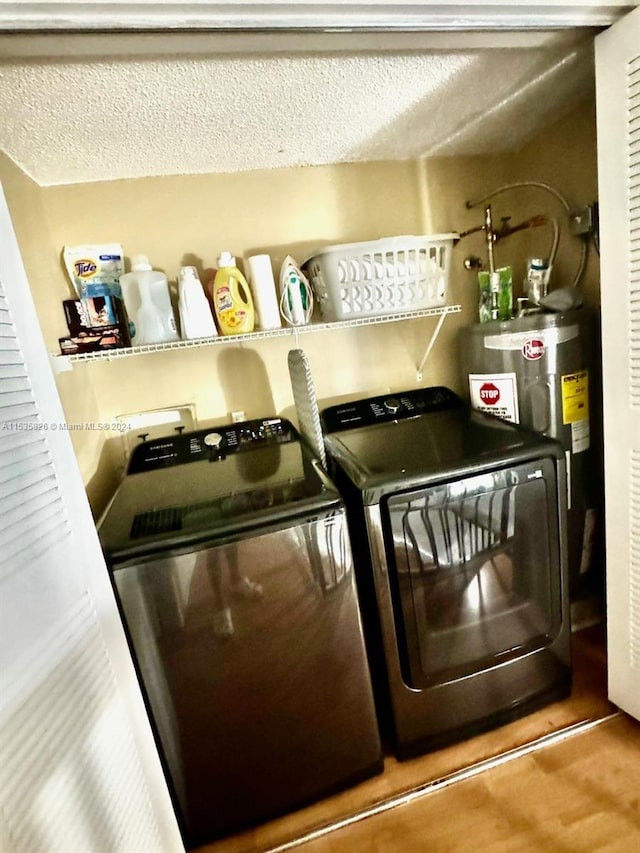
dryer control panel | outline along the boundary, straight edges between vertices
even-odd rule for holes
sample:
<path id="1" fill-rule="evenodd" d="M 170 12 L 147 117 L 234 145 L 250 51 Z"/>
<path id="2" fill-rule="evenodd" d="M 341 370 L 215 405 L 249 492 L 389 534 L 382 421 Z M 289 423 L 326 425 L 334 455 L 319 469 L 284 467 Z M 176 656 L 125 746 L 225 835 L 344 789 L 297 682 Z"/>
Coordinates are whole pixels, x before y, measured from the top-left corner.
<path id="1" fill-rule="evenodd" d="M 358 400 L 325 409 L 321 415 L 323 429 L 327 433 L 412 417 L 432 412 L 465 406 L 463 401 L 451 390 L 443 386 L 433 386 L 427 388 L 415 389 Z"/>
<path id="2" fill-rule="evenodd" d="M 293 425 L 289 421 L 279 418 L 267 418 L 247 421 L 185 433 L 176 433 L 144 442 L 136 447 L 131 455 L 126 474 L 132 474 L 204 460 L 215 461 L 233 453 L 242 452 L 271 444 L 281 444 L 299 440 Z"/>

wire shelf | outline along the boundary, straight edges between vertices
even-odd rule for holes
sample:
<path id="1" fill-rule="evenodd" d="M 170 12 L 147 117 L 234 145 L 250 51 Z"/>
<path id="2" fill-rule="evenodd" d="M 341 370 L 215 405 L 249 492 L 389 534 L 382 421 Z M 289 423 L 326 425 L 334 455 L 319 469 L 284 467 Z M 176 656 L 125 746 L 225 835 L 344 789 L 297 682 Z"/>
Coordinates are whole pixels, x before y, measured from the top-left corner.
<path id="1" fill-rule="evenodd" d="M 251 343 L 258 340 L 281 337 L 292 337 L 296 340 L 299 335 L 360 327 L 364 326 L 403 321 L 427 317 L 458 313 L 462 310 L 461 305 L 451 305 L 383 316 L 362 318 L 324 323 L 312 323 L 307 325 L 269 330 L 258 330 L 247 334 L 227 336 L 218 336 L 154 344 L 72 355 L 56 354 L 52 356 L 54 361 L 66 364 L 100 361 L 106 361 L 159 352 L 180 350 L 223 345 Z"/>

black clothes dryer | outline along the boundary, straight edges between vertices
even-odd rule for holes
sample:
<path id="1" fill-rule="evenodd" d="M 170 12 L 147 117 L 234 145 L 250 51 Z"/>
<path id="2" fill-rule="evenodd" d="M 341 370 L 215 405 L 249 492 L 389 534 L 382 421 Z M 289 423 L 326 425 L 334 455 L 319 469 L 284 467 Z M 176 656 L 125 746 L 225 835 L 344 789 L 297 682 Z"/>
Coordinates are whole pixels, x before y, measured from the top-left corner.
<path id="1" fill-rule="evenodd" d="M 331 474 L 345 499 L 371 663 L 382 723 L 398 757 L 405 758 L 511 720 L 564 695 L 570 691 L 570 629 L 566 553 L 566 475 L 564 454 L 558 442 L 471 409 L 448 388 L 434 387 L 366 399 L 325 409 L 321 415 Z"/>

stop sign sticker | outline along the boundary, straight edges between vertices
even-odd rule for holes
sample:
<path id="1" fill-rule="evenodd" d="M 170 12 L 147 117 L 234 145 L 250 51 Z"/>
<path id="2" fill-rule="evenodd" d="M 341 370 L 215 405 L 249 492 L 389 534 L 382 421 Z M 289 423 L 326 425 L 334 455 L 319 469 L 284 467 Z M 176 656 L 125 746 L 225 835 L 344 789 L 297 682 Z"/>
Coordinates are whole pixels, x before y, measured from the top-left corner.
<path id="1" fill-rule="evenodd" d="M 483 403 L 490 406 L 495 406 L 500 400 L 500 391 L 493 382 L 486 382 L 480 387 L 479 394 L 480 398 Z"/>
<path id="2" fill-rule="evenodd" d="M 469 374 L 469 381 L 470 399 L 472 407 L 511 422 L 518 423 L 519 419 L 517 383 L 515 373 L 497 373 L 493 374 Z"/>

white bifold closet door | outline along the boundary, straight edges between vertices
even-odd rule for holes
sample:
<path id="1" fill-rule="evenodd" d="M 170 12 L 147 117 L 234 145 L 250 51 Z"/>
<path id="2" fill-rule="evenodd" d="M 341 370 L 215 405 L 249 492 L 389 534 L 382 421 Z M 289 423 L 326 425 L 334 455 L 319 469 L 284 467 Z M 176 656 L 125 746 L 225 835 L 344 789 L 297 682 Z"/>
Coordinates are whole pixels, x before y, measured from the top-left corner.
<path id="1" fill-rule="evenodd" d="M 601 263 L 601 283 L 604 413 L 605 506 L 607 577 L 607 614 L 609 698 L 619 707 L 640 720 L 640 7 L 596 38 L 596 64 Z"/>
<path id="2" fill-rule="evenodd" d="M 139 853 L 184 850 L 69 435 L 60 428 L 64 418 L 5 200 L 0 187 L 0 801 L 0 850 L 16 853 L 48 853 L 52 851 Z"/>

